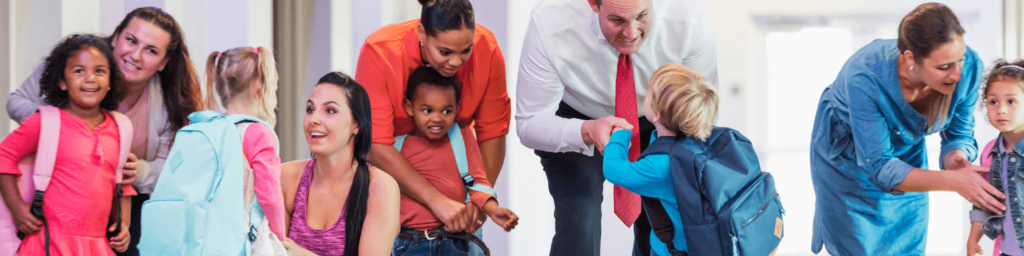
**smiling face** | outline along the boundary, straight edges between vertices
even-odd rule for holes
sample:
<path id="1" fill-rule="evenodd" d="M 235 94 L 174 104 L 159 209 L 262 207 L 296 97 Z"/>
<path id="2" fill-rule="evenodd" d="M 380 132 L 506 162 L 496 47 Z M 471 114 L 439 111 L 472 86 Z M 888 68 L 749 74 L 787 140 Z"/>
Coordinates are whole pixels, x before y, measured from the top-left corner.
<path id="1" fill-rule="evenodd" d="M 60 88 L 68 93 L 70 100 L 69 108 L 87 110 L 98 109 L 102 101 L 110 90 L 109 80 L 111 71 L 108 65 L 109 61 L 98 49 L 88 46 L 76 52 L 67 60 L 64 71 L 64 78 L 60 83 Z"/>
<path id="2" fill-rule="evenodd" d="M 469 59 L 472 54 L 473 46 L 474 30 L 464 27 L 446 31 L 438 32 L 436 36 L 428 36 L 421 24 L 418 29 L 418 34 L 419 40 L 423 45 L 421 48 L 421 54 L 425 62 L 435 69 L 437 72 L 446 77 L 454 76 L 459 68 Z"/>
<path id="3" fill-rule="evenodd" d="M 956 88 L 956 84 L 961 80 L 961 73 L 965 59 L 966 47 L 961 36 L 957 36 L 954 40 L 935 49 L 928 57 L 923 59 L 919 62 L 911 58 L 913 69 L 910 73 L 930 88 L 946 95 L 951 94 Z"/>
<path id="4" fill-rule="evenodd" d="M 151 77 L 164 68 L 168 61 L 167 48 L 171 38 L 169 33 L 150 22 L 137 18 L 133 18 L 121 33 L 114 38 L 114 55 L 126 82 L 130 84 L 142 84 L 147 83 Z"/>
<path id="5" fill-rule="evenodd" d="M 1019 133 L 1024 131 L 1024 105 L 1021 104 L 1021 100 L 1024 100 L 1024 92 L 1021 88 L 1020 82 L 1012 79 L 1002 79 L 990 84 L 987 89 L 986 101 L 986 108 L 989 121 L 995 128 L 1001 132 L 1014 132 Z"/>
<path id="6" fill-rule="evenodd" d="M 622 54 L 632 54 L 638 51 L 648 35 L 651 27 L 653 14 L 652 3 L 650 0 L 602 0 L 600 7 L 592 0 L 590 0 L 591 8 L 598 14 L 599 20 L 599 25 L 602 33 L 609 44 Z"/>
<path id="7" fill-rule="evenodd" d="M 457 109 L 457 102 L 454 88 L 446 87 L 440 87 L 428 84 L 421 84 L 418 88 L 412 101 L 406 100 L 405 105 L 406 113 L 411 116 L 416 126 L 416 130 L 413 133 L 414 136 L 424 137 L 431 140 L 435 140 L 443 138 L 454 122 Z"/>
<path id="8" fill-rule="evenodd" d="M 303 127 L 309 148 L 312 153 L 318 155 L 333 155 L 339 152 L 352 152 L 354 145 L 354 133 L 358 132 L 358 124 L 354 119 L 348 101 L 345 90 L 336 85 L 328 83 L 323 83 L 316 86 L 306 104 L 305 116 L 303 120 Z"/>

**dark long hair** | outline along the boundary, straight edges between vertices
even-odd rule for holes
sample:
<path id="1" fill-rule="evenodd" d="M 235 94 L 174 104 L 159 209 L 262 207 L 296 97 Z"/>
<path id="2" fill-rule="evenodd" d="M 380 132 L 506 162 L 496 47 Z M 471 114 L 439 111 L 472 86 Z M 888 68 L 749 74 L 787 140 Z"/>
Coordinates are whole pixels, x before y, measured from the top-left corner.
<path id="1" fill-rule="evenodd" d="M 109 72 L 109 85 L 110 89 L 100 103 L 99 108 L 111 111 L 117 110 L 120 101 L 123 97 L 125 92 L 121 79 L 122 75 L 114 58 L 110 45 L 101 37 L 90 34 L 76 34 L 68 37 L 54 47 L 50 54 L 45 60 L 44 69 L 40 81 L 40 95 L 44 96 L 44 100 L 47 104 L 61 108 L 67 107 L 71 100 L 68 91 L 60 89 L 60 82 L 65 81 L 64 73 L 68 59 L 72 57 L 77 52 L 91 48 L 97 49 L 106 58 Z"/>
<path id="2" fill-rule="evenodd" d="M 901 22 L 898 29 L 898 34 L 897 47 L 901 54 L 909 49 L 914 55 L 916 61 L 920 61 L 930 56 L 933 50 L 945 44 L 953 41 L 958 36 L 962 36 L 965 32 L 954 13 L 945 5 L 937 3 L 926 3 L 918 6 L 904 17 Z"/>
<path id="3" fill-rule="evenodd" d="M 357 167 L 346 203 L 345 220 L 346 229 L 344 255 L 358 255 L 359 243 L 364 220 L 366 216 L 370 177 L 367 156 L 370 149 L 372 136 L 371 125 L 370 102 L 368 94 L 360 84 L 347 75 L 340 72 L 331 72 L 320 78 L 317 84 L 327 83 L 335 85 L 344 90 L 354 120 L 358 126 L 358 132 L 355 136 L 353 154 L 353 158 L 357 163 Z"/>
<path id="4" fill-rule="evenodd" d="M 460 29 L 464 27 L 471 30 L 475 30 L 475 17 L 472 5 L 469 0 L 418 0 L 422 6 L 420 22 L 424 29 L 426 34 L 433 37 L 437 36 L 438 33 L 453 30 Z"/>
<path id="5" fill-rule="evenodd" d="M 142 7 L 134 10 L 128 14 L 116 28 L 112 36 L 107 39 L 110 43 L 121 34 L 134 17 L 151 23 L 168 33 L 170 37 L 165 58 L 169 58 L 167 65 L 158 74 L 160 78 L 164 104 L 170 126 L 170 132 L 175 133 L 181 128 L 189 124 L 188 115 L 202 108 L 202 98 L 199 76 L 191 61 L 181 28 L 172 16 L 158 8 L 152 7 Z"/>

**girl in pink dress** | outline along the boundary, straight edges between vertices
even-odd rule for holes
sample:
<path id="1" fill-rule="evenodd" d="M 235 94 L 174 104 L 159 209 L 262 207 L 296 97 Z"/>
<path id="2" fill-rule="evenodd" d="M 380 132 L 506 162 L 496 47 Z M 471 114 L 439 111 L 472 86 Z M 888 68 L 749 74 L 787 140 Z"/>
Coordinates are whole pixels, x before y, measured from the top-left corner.
<path id="1" fill-rule="evenodd" d="M 117 125 L 109 112 L 116 109 L 124 92 L 118 78 L 121 74 L 108 43 L 96 35 L 71 35 L 55 47 L 45 62 L 45 67 L 40 83 L 47 104 L 60 108 L 61 134 L 40 134 L 41 116 L 37 113 L 30 116 L 0 143 L 0 191 L 19 231 L 26 234 L 18 250 L 18 255 L 114 255 L 114 250 L 122 252 L 127 249 L 129 239 L 128 228 L 130 221 L 130 196 L 137 194 L 130 185 L 123 185 L 125 197 L 121 198 L 122 220 L 121 232 L 109 240 L 106 233 L 116 228 L 107 226 L 114 193 L 120 143 Z M 17 180 L 21 173 L 16 165 L 21 159 L 36 152 L 39 136 L 59 136 L 56 161 L 49 186 L 44 195 L 43 215 L 47 225 L 30 213 L 30 205 L 20 199 Z M 44 235 L 49 228 L 49 242 Z"/>

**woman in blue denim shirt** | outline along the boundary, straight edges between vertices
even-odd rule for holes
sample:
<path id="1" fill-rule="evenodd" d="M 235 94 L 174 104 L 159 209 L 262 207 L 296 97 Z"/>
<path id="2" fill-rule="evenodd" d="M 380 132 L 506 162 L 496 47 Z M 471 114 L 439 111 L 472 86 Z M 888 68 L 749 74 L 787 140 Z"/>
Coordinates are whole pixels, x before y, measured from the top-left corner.
<path id="1" fill-rule="evenodd" d="M 987 168 L 970 165 L 977 154 L 977 145 L 973 137 L 974 115 L 983 68 L 977 53 L 964 45 L 962 37 L 964 32 L 952 11 L 942 4 L 928 3 L 917 7 L 904 18 L 900 25 L 898 40 L 876 40 L 856 52 L 846 63 L 832 85 L 825 89 L 819 102 L 811 144 L 811 173 L 817 199 L 816 203 L 812 247 L 814 253 L 820 252 L 823 243 L 831 255 L 924 255 L 928 220 L 928 197 L 925 191 L 955 191 L 975 205 L 986 209 L 999 210 L 1005 208 L 994 195 L 1002 199 L 1002 194 L 980 176 Z M 941 131 L 942 142 L 940 168 L 947 171 L 937 172 L 928 170 L 924 136 Z"/>

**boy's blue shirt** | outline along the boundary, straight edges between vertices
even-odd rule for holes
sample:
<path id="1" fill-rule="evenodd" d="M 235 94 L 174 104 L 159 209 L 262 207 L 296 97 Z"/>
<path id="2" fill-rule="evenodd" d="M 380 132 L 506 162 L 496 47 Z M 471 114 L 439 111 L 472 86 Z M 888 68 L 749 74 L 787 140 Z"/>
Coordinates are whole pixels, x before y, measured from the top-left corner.
<path id="1" fill-rule="evenodd" d="M 675 234 L 673 240 L 677 250 L 686 251 L 686 243 L 676 198 L 674 192 L 674 187 L 669 156 L 664 154 L 649 155 L 634 162 L 630 162 L 628 158 L 628 150 L 632 132 L 628 130 L 621 130 L 613 133 L 604 149 L 603 173 L 608 181 L 642 196 L 659 199 L 666 210 L 675 228 Z M 652 230 L 650 243 L 656 255 L 669 255 L 667 246 L 655 236 Z M 656 130 L 651 137 L 651 143 L 658 139 Z M 670 139 L 675 137 L 663 137 Z"/>

